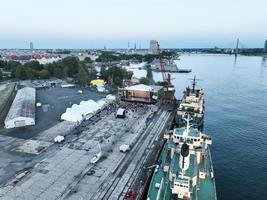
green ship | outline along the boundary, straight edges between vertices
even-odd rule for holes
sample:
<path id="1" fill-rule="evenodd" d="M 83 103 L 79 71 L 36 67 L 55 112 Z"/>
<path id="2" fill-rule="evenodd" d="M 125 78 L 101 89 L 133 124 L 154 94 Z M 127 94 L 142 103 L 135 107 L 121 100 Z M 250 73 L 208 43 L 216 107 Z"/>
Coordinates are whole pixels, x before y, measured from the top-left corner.
<path id="1" fill-rule="evenodd" d="M 159 162 L 155 169 L 150 185 L 147 197 L 147 200 L 177 200 L 181 199 L 188 200 L 217 200 L 215 181 L 212 161 L 209 147 L 212 143 L 211 137 L 189 126 L 189 115 L 188 117 L 186 127 L 177 128 L 172 131 L 169 131 L 164 134 L 164 138 L 167 139 L 160 155 Z"/>

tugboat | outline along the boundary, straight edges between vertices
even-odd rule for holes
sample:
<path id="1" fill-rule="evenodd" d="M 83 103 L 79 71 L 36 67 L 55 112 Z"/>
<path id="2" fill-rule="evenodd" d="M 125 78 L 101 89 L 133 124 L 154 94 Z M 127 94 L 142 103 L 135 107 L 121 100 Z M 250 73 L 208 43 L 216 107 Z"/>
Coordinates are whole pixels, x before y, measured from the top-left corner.
<path id="1" fill-rule="evenodd" d="M 190 116 L 192 127 L 197 129 L 201 131 L 203 130 L 204 118 L 205 103 L 204 98 L 204 93 L 202 89 L 196 89 L 196 78 L 194 75 L 193 81 L 192 88 L 189 87 L 188 86 L 184 92 L 184 95 L 178 108 L 177 109 L 177 113 L 175 119 L 177 127 L 182 127 L 186 126 L 186 122 L 184 120 L 185 117 L 188 113 Z"/>
<path id="2" fill-rule="evenodd" d="M 177 128 L 164 134 L 164 138 L 167 139 L 159 158 L 159 164 L 155 169 L 150 185 L 147 197 L 147 200 L 188 200 L 217 200 L 215 181 L 211 156 L 209 147 L 212 143 L 211 137 L 189 126 L 190 119 L 188 114 L 187 122 L 187 126 L 182 128 Z"/>

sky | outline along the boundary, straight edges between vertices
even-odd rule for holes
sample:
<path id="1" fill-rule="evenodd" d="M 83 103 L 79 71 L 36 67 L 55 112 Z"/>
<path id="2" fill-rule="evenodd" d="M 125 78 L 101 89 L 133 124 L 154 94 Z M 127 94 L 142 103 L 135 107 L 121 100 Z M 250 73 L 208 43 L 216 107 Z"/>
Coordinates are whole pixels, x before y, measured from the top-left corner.
<path id="1" fill-rule="evenodd" d="M 0 48 L 29 48 L 29 44 L 32 40 L 35 48 L 102 48 L 105 46 L 108 48 L 127 48 L 129 42 L 132 48 L 135 43 L 138 48 L 148 48 L 150 39 L 155 39 L 159 41 L 161 48 L 193 48 L 212 47 L 216 46 L 221 47 L 234 47 L 238 37 L 243 48 L 263 47 L 265 38 L 267 40 L 267 0 L 41 0 L 0 0 L 1 9 L 0 16 Z"/>

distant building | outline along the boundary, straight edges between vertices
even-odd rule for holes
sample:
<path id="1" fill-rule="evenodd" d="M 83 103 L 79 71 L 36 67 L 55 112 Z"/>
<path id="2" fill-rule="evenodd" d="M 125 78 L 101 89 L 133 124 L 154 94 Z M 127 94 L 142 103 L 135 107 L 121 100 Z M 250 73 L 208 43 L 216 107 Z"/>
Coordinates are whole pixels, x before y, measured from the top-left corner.
<path id="1" fill-rule="evenodd" d="M 33 51 L 34 49 L 34 47 L 33 42 L 30 42 L 30 50 Z"/>
<path id="2" fill-rule="evenodd" d="M 158 41 L 154 40 L 150 40 L 150 48 L 149 49 L 152 54 L 159 54 L 160 52 L 159 48 L 159 44 Z"/>
<path id="3" fill-rule="evenodd" d="M 264 52 L 267 53 L 267 40 L 265 40 Z"/>

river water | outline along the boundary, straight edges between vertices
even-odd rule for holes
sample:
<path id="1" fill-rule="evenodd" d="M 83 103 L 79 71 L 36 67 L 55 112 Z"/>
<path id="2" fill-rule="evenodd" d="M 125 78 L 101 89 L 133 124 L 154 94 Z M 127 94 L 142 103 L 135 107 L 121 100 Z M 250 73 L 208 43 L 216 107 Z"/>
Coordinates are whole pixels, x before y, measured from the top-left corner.
<path id="1" fill-rule="evenodd" d="M 179 68 L 192 68 L 192 73 L 188 74 L 172 74 L 172 82 L 175 86 L 176 90 L 176 98 L 182 98 L 182 91 L 191 83 L 188 79 L 195 75 L 202 81 L 198 81 L 198 86 L 204 89 L 205 95 L 205 119 L 204 132 L 213 136 L 213 143 L 211 147 L 211 152 L 214 166 L 218 200 L 242 200 L 247 199 L 252 200 L 267 199 L 267 64 L 262 57 L 258 57 L 240 56 L 235 60 L 234 56 L 222 55 L 185 55 L 177 62 Z M 163 79 L 161 73 L 153 73 L 155 81 Z"/>

